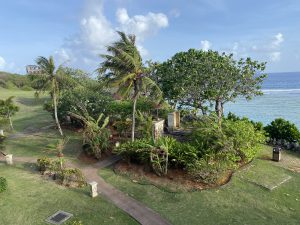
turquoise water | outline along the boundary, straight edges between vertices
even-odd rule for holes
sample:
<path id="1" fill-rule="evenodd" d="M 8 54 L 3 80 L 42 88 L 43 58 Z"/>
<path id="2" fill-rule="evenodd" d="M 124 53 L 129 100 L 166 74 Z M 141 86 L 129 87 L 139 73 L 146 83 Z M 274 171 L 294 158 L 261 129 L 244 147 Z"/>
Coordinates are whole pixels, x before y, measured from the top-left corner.
<path id="1" fill-rule="evenodd" d="M 232 112 L 240 116 L 246 116 L 251 119 L 255 121 L 261 121 L 266 125 L 276 118 L 281 117 L 290 121 L 296 124 L 300 129 L 300 72 L 298 73 L 278 73 L 270 74 L 263 84 L 263 88 L 264 95 L 256 97 L 252 101 L 241 100 L 243 99 L 238 100 L 234 103 L 227 103 L 225 106 L 225 113 Z"/>

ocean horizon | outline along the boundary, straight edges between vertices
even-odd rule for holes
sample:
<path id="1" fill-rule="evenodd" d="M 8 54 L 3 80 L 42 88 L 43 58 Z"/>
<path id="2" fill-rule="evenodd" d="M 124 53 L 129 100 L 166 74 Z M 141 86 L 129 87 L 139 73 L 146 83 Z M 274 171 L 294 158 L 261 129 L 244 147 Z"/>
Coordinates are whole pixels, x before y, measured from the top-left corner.
<path id="1" fill-rule="evenodd" d="M 225 104 L 225 114 L 231 112 L 239 116 L 245 116 L 252 120 L 257 121 L 261 121 L 265 125 L 269 124 L 273 120 L 276 118 L 283 118 L 290 121 L 300 128 L 300 72 L 287 72 L 285 73 L 269 73 L 262 86 L 263 96 L 255 96 L 252 100 L 248 101 L 244 99 L 239 99 L 233 103 L 229 103 Z"/>

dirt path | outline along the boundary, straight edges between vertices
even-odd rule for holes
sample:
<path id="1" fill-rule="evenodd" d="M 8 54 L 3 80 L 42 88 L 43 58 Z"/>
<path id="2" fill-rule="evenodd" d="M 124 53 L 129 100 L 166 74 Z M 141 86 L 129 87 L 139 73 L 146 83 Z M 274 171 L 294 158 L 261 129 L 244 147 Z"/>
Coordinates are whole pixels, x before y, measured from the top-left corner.
<path id="1" fill-rule="evenodd" d="M 94 181 L 98 183 L 98 192 L 112 202 L 119 208 L 127 213 L 142 225 L 170 225 L 172 224 L 163 218 L 157 213 L 143 204 L 132 198 L 127 195 L 106 182 L 103 178 L 98 175 L 99 168 L 100 169 L 113 164 L 121 158 L 113 156 L 103 161 L 96 163 L 92 165 L 75 163 L 67 162 L 68 166 L 80 168 L 84 174 L 88 182 Z M 14 157 L 14 162 L 27 163 L 36 163 L 36 158 L 28 157 Z"/>

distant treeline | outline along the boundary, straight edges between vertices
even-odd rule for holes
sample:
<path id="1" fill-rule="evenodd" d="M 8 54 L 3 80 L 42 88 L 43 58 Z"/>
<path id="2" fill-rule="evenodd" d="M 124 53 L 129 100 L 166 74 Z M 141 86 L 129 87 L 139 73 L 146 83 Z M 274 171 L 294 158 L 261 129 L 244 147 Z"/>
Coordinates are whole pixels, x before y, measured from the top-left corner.
<path id="1" fill-rule="evenodd" d="M 11 89 L 16 89 L 29 90 L 33 90 L 31 81 L 28 77 L 27 75 L 13 74 L 6 72 L 1 72 L 0 70 L 0 88 Z"/>

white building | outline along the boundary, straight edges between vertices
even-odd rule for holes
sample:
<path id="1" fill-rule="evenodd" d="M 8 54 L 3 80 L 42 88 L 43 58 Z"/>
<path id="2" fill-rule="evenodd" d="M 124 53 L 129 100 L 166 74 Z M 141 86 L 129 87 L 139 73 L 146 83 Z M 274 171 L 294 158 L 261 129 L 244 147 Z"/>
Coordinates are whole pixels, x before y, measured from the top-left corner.
<path id="1" fill-rule="evenodd" d="M 26 69 L 27 74 L 37 74 L 41 72 L 40 68 L 38 66 L 34 65 L 28 65 L 27 64 Z"/>

